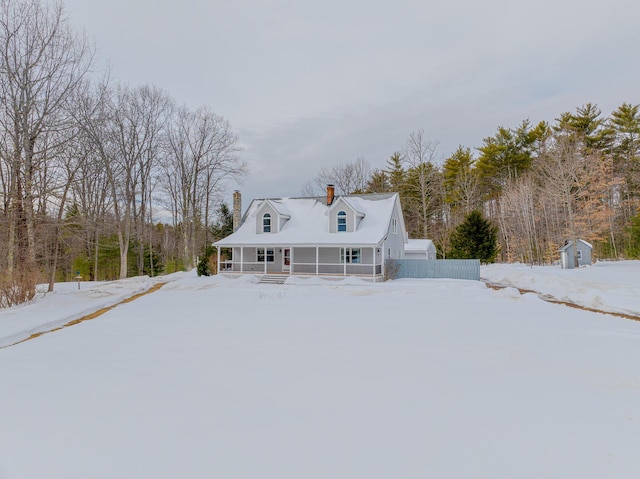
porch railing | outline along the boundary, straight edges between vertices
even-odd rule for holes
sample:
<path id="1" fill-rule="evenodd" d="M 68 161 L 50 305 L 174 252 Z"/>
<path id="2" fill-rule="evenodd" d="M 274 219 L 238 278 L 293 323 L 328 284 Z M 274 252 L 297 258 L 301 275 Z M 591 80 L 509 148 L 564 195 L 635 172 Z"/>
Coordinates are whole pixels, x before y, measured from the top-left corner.
<path id="1" fill-rule="evenodd" d="M 381 264 L 366 263 L 331 263 L 291 262 L 289 266 L 290 270 L 277 271 L 284 273 L 313 275 L 317 274 L 332 275 L 381 276 L 383 271 Z M 241 265 L 240 261 L 225 260 L 220 262 L 219 272 L 229 272 L 238 273 L 242 272 L 259 274 L 264 271 L 265 262 L 250 262 L 246 261 Z M 267 263 L 267 272 L 274 272 L 274 263 Z"/>

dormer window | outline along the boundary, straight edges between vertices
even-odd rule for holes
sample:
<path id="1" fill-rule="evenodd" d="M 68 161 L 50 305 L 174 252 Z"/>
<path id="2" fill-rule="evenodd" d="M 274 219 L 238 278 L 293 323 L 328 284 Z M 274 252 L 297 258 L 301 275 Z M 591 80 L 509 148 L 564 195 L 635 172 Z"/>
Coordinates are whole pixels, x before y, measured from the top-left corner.
<path id="1" fill-rule="evenodd" d="M 345 211 L 339 211 L 337 214 L 337 231 L 340 232 L 346 232 L 347 230 L 347 217 Z"/>
<path id="2" fill-rule="evenodd" d="M 268 212 L 263 215 L 262 225 L 263 223 L 263 233 L 270 233 L 271 231 L 271 216 Z"/>

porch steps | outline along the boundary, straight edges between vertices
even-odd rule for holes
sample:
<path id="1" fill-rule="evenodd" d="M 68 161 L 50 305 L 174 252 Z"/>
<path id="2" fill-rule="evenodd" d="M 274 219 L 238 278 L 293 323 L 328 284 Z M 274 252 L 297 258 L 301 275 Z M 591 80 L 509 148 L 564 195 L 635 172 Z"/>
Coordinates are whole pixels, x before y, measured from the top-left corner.
<path id="1" fill-rule="evenodd" d="M 284 284 L 287 279 L 290 275 L 280 275 L 266 274 L 261 277 L 259 284 Z"/>

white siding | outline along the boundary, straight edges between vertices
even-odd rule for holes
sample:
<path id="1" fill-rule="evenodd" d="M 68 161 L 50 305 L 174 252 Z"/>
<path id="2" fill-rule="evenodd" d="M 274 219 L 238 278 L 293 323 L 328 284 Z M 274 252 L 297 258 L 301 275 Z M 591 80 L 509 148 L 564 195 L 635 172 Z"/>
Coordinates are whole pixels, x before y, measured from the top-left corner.
<path id="1" fill-rule="evenodd" d="M 405 236 L 403 231 L 402 231 L 400 218 L 401 212 L 397 202 L 393 210 L 392 216 L 389 221 L 388 234 L 383 246 L 384 257 L 383 261 L 389 259 L 403 259 L 404 255 Z M 397 225 L 397 233 L 393 233 L 393 226 L 394 218 Z"/>
<path id="2" fill-rule="evenodd" d="M 267 203 L 263 204 L 257 212 L 256 217 L 256 234 L 270 234 L 268 233 L 263 233 L 263 217 L 265 213 L 269 213 L 271 216 L 271 233 L 278 233 L 280 224 L 278 212 L 272 207 Z"/>
<path id="3" fill-rule="evenodd" d="M 346 228 L 347 232 L 352 232 L 356 230 L 356 215 L 352 208 L 345 202 L 339 197 L 332 207 L 329 214 L 329 232 L 339 234 L 337 230 L 337 216 L 340 211 L 344 211 L 346 214 Z"/>

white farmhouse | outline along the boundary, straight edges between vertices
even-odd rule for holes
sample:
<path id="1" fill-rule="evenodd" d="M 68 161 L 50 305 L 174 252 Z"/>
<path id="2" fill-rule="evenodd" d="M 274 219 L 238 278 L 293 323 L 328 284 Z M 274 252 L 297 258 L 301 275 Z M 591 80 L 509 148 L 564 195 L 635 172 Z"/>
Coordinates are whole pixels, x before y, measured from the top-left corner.
<path id="1" fill-rule="evenodd" d="M 403 259 L 408 241 L 399 195 L 394 193 L 335 196 L 333 185 L 328 185 L 326 197 L 254 199 L 251 203 L 238 226 L 234 225 L 235 233 L 213 244 L 218 248 L 218 262 L 221 272 L 264 274 L 350 275 L 368 276 L 376 280 L 383 279 L 385 261 L 389 259 Z M 234 194 L 234 214 L 239 217 L 239 193 Z M 222 249 L 231 250 L 231 260 L 220 261 Z M 427 257 L 426 249 L 422 258 Z"/>

